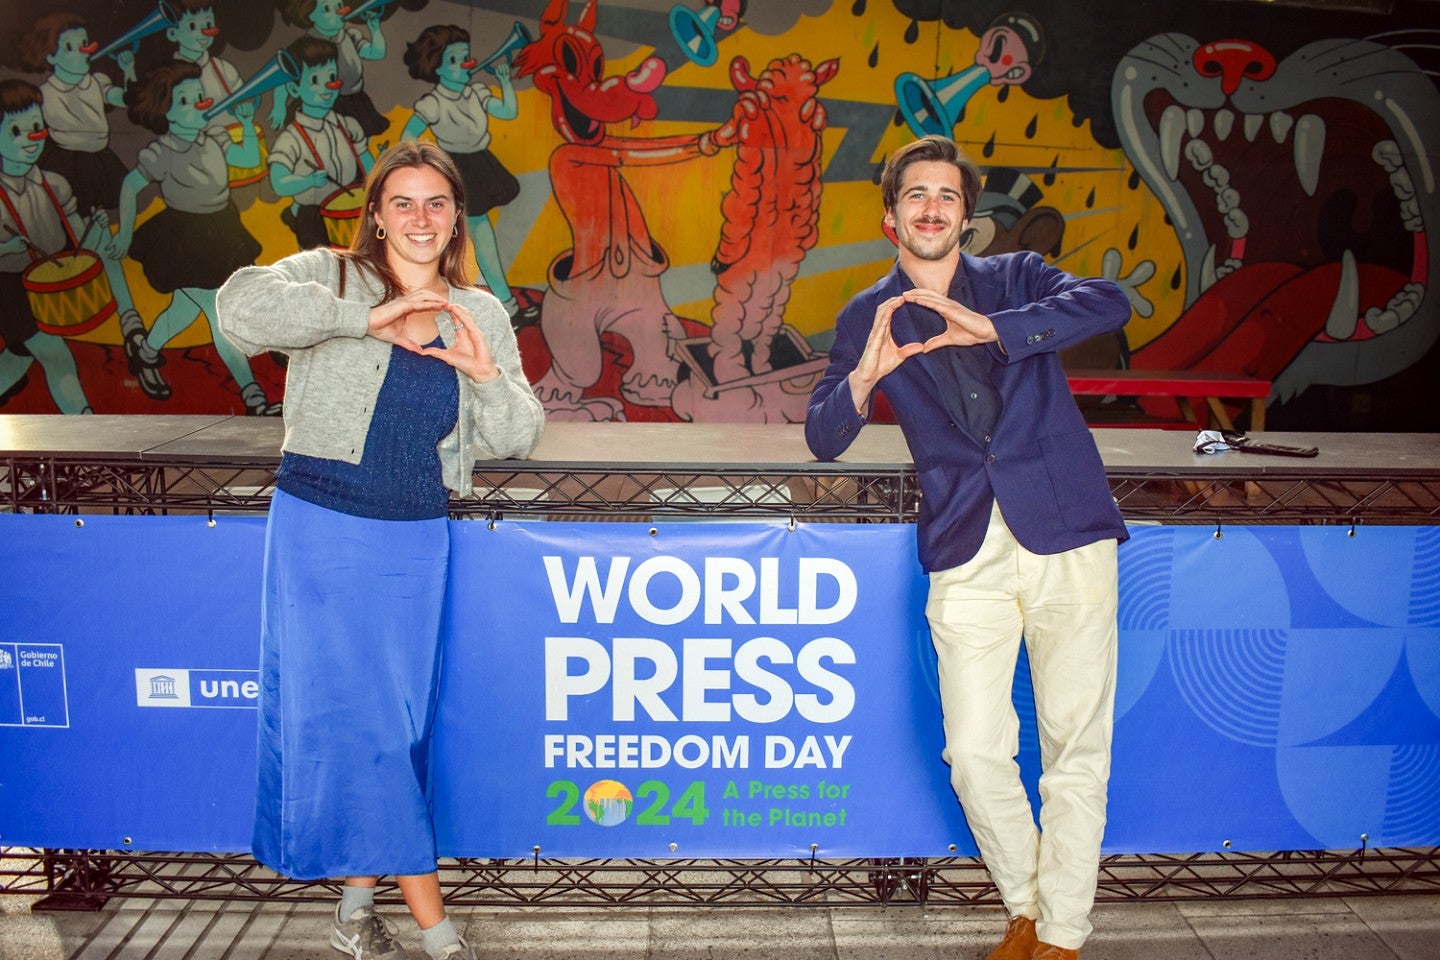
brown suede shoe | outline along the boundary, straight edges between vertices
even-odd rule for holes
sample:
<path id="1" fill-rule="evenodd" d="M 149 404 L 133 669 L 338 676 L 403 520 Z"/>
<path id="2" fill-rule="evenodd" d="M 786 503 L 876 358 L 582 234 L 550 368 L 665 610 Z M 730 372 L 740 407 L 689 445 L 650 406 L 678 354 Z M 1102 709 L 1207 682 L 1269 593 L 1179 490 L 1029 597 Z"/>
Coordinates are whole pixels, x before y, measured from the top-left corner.
<path id="1" fill-rule="evenodd" d="M 1030 960 L 1079 960 L 1079 950 L 1063 948 L 1054 945 L 1037 941 Z"/>
<path id="2" fill-rule="evenodd" d="M 998 946 L 988 954 L 986 960 L 1031 960 L 1033 952 L 1038 942 L 1035 927 L 1035 921 L 1025 916 L 1016 916 L 1009 919 L 1005 934 Z"/>

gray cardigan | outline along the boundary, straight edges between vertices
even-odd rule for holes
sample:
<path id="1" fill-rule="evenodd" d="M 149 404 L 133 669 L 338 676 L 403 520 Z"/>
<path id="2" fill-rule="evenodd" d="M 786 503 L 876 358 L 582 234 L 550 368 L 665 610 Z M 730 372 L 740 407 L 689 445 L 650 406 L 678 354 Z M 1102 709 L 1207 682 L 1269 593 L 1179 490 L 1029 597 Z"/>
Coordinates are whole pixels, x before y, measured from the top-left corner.
<path id="1" fill-rule="evenodd" d="M 388 369 L 392 345 L 368 335 L 369 309 L 381 301 L 381 285 L 353 266 L 348 268 L 345 297 L 338 296 L 340 259 L 328 250 L 315 248 L 283 259 L 272 265 L 246 267 L 233 274 L 217 294 L 217 320 L 223 335 L 248 355 L 275 350 L 289 356 L 283 409 L 285 425 L 284 451 L 358 464 L 363 452 L 374 406 Z M 487 340 L 501 373 L 495 380 L 479 384 L 457 370 L 461 399 L 456 429 L 438 444 L 445 486 L 461 496 L 473 495 L 472 473 L 476 460 L 526 457 L 535 449 L 543 429 L 544 411 L 524 377 L 515 337 L 504 307 L 488 292 L 450 287 L 449 298 L 467 308 Z M 446 346 L 454 342 L 455 330 L 448 312 L 436 317 L 440 335 Z"/>

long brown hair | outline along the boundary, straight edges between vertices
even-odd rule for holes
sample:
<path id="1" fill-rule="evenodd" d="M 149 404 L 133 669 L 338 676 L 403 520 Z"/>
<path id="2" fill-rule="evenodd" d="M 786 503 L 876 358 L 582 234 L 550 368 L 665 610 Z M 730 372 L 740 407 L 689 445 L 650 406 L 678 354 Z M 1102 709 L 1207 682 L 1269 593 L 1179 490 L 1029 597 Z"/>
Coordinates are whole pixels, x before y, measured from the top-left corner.
<path id="1" fill-rule="evenodd" d="M 389 265 L 385 241 L 376 237 L 375 211 L 382 199 L 385 182 L 393 172 L 405 168 L 430 167 L 442 175 L 448 183 L 457 207 L 456 234 L 449 241 L 440 259 L 440 273 L 452 287 L 474 288 L 465 271 L 465 232 L 462 227 L 465 205 L 464 185 L 453 161 L 443 149 L 428 141 L 406 140 L 393 145 L 380 156 L 367 178 L 364 201 L 365 220 L 359 226 L 348 250 L 338 251 L 342 264 L 351 263 L 380 280 L 384 288 L 383 303 L 404 295 L 404 288 Z"/>

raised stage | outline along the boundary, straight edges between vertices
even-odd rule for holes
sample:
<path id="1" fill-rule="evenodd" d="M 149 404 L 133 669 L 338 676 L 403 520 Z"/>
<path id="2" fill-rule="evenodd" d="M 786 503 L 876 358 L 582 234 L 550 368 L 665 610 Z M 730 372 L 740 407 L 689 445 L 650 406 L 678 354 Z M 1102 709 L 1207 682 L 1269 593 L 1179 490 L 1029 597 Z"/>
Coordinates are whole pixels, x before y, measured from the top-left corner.
<path id="1" fill-rule="evenodd" d="M 871 424 L 841 462 L 819 464 L 808 454 L 801 426 L 554 424 L 531 460 L 478 463 L 476 499 L 451 503 L 454 517 L 625 520 L 766 517 L 806 521 L 911 523 L 919 510 L 915 472 L 898 427 Z M 1197 456 L 1188 432 L 1098 428 L 1094 433 L 1119 505 L 1130 523 L 1214 524 L 1220 536 L 1226 526 L 1253 524 L 1440 524 L 1440 435 L 1262 434 L 1266 442 L 1319 448 L 1318 457 L 1302 459 L 1237 451 Z M 75 417 L 0 415 L 0 512 L 41 514 L 228 515 L 265 512 L 283 429 L 277 420 L 217 416 Z M 481 905 L 720 904 L 997 903 L 995 892 L 978 861 L 968 857 L 738 860 L 560 860 L 534 859 L 446 860 L 440 873 L 451 903 Z M 1107 856 L 1100 880 L 1101 900 L 1440 892 L 1440 849 L 1366 849 L 1363 839 L 1356 850 L 1231 852 Z M 92 906 L 112 895 L 191 899 L 312 899 L 332 896 L 333 884 L 297 882 L 276 876 L 244 856 L 0 847 L 0 892 L 52 892 L 51 908 Z"/>
<path id="2" fill-rule="evenodd" d="M 841 461 L 817 463 L 806 448 L 802 425 L 581 424 L 552 423 L 532 459 L 477 463 L 475 500 L 451 501 L 455 517 L 519 515 L 575 519 L 765 516 L 811 520 L 906 522 L 916 519 L 919 486 L 899 426 L 870 424 Z M 1113 428 L 1092 430 L 1123 515 L 1131 522 L 1206 523 L 1440 523 L 1440 435 L 1264 433 L 1253 438 L 1289 446 L 1316 446 L 1320 454 L 1308 459 L 1235 451 L 1204 455 L 1192 452 L 1193 436 L 1185 432 Z M 143 417 L 0 415 L 0 493 L 9 512 L 174 514 L 199 512 L 264 513 L 284 431 L 279 420 L 226 416 Z"/>

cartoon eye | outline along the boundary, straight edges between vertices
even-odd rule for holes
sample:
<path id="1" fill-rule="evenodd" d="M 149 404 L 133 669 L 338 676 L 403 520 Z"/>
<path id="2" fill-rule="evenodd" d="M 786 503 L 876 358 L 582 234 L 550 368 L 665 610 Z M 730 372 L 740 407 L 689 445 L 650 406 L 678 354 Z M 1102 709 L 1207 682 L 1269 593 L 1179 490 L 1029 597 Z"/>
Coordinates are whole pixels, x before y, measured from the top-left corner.
<path id="1" fill-rule="evenodd" d="M 592 79 L 597 82 L 603 79 L 605 62 L 603 52 L 596 48 L 593 55 L 591 63 L 591 71 Z"/>
<path id="2" fill-rule="evenodd" d="M 12 124 L 10 131 L 10 135 L 15 138 L 18 138 L 21 134 L 21 130 L 18 124 Z"/>
<path id="3" fill-rule="evenodd" d="M 578 77 L 580 66 L 580 53 L 575 42 L 567 38 L 562 38 L 559 45 L 560 59 L 568 75 L 572 77 Z"/>
<path id="4" fill-rule="evenodd" d="M 978 234 L 974 227 L 967 227 L 961 234 L 959 240 L 959 245 L 963 248 L 968 247 Z"/>

